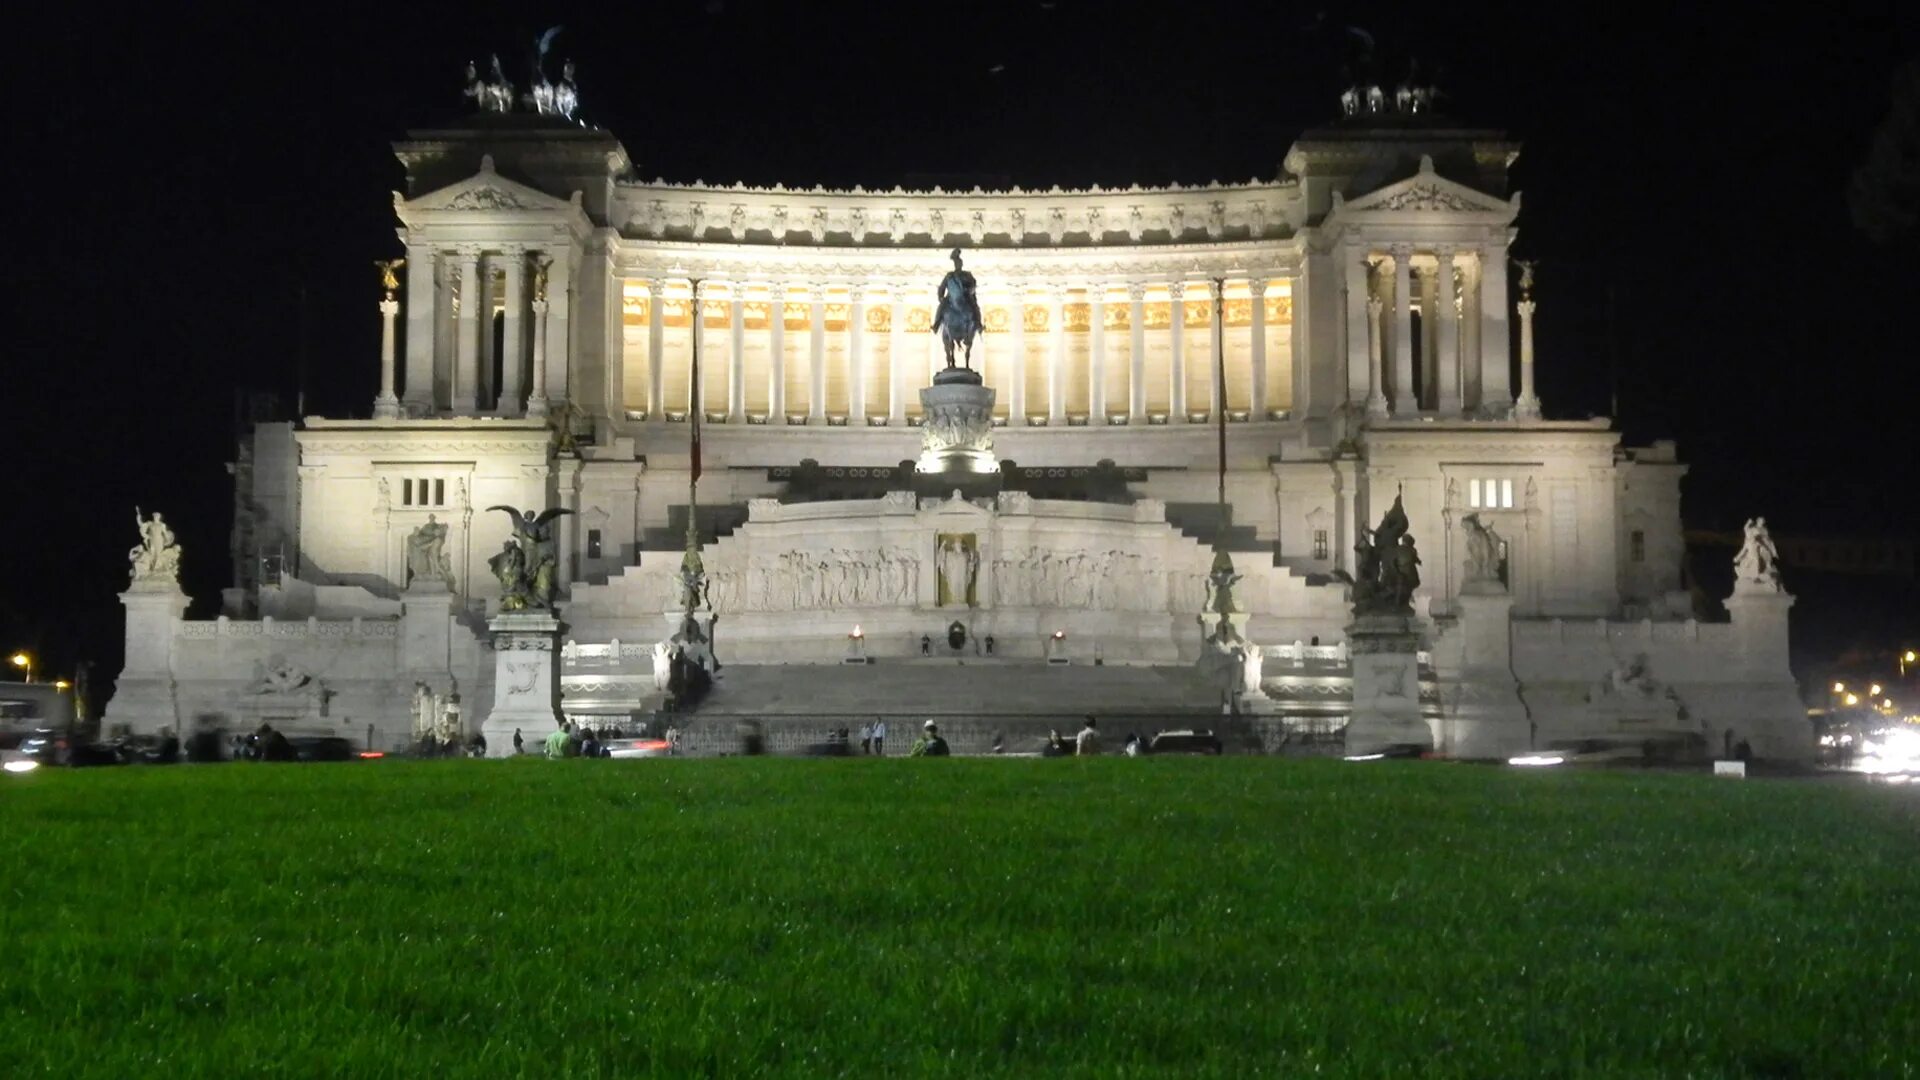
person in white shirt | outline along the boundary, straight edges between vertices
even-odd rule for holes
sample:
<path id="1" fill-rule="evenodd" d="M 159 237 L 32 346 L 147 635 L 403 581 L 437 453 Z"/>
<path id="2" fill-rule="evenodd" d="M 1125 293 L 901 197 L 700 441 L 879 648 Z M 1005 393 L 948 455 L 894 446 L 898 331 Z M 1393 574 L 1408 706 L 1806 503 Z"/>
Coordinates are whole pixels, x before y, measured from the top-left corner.
<path id="1" fill-rule="evenodd" d="M 884 756 L 884 742 L 887 732 L 887 726 L 884 720 L 874 723 L 872 730 L 872 744 L 874 754 Z"/>
<path id="2" fill-rule="evenodd" d="M 1091 715 L 1084 717 L 1083 726 L 1077 735 L 1075 740 L 1077 756 L 1093 756 L 1099 754 L 1099 740 L 1095 718 Z"/>

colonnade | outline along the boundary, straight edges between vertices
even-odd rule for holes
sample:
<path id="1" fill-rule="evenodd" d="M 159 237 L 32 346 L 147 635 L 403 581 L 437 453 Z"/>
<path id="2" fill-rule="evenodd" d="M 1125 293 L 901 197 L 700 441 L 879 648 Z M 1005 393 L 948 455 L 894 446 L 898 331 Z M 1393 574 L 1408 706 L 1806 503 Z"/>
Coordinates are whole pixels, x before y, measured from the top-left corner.
<path id="1" fill-rule="evenodd" d="M 980 300 L 988 327 L 973 346 L 973 365 L 999 393 L 1000 421 L 1012 427 L 1206 422 L 1224 408 L 1230 420 L 1266 419 L 1292 406 L 1291 372 L 1304 362 L 1303 343 L 1291 334 L 1291 278 L 1238 277 L 1224 280 L 1159 279 L 1106 283 L 1012 282 L 982 289 Z M 917 392 L 945 362 L 930 323 L 935 282 L 802 283 L 653 277 L 624 282 L 626 406 L 631 415 L 678 420 L 697 407 L 714 423 L 902 425 L 918 413 Z M 667 340 L 685 328 L 701 334 L 701 402 L 690 401 L 690 343 Z M 1213 373 L 1224 348 L 1229 368 L 1224 403 Z M 1216 298 L 1225 301 L 1223 333 L 1211 332 Z M 1269 337 L 1279 337 L 1285 357 L 1270 357 Z M 788 333 L 803 329 L 806 344 L 788 343 Z"/>
<path id="2" fill-rule="evenodd" d="M 1425 413 L 1446 416 L 1505 413 L 1514 403 L 1509 373 L 1509 335 L 1506 256 L 1503 246 L 1395 243 L 1380 247 L 1353 240 L 1342 248 L 1345 279 L 1349 399 L 1366 401 L 1368 413 L 1377 418 Z"/>
<path id="3" fill-rule="evenodd" d="M 406 269 L 407 283 L 405 394 L 398 404 L 412 414 L 497 412 L 504 415 L 542 414 L 549 397 L 565 398 L 567 342 L 573 269 L 569 258 L 520 245 L 431 247 L 409 244 Z M 383 329 L 382 391 L 375 412 L 396 414 L 388 339 Z M 383 304 L 382 312 L 389 325 L 395 315 Z M 559 364 L 545 364 L 546 357 L 562 358 Z M 496 343 L 495 316 L 502 322 Z"/>

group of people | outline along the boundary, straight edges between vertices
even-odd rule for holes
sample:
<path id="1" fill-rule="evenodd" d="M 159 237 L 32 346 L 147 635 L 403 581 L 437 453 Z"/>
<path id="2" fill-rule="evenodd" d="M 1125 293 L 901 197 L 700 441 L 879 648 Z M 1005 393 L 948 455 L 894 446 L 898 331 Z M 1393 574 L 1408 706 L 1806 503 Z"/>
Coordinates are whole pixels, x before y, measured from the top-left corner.
<path id="1" fill-rule="evenodd" d="M 1101 752 L 1096 717 L 1088 715 L 1083 718 L 1082 727 L 1071 740 L 1064 739 L 1057 728 L 1050 728 L 1047 744 L 1042 752 L 1042 757 L 1077 756 L 1096 756 Z M 1134 740 L 1135 736 L 1129 736 L 1130 743 Z"/>

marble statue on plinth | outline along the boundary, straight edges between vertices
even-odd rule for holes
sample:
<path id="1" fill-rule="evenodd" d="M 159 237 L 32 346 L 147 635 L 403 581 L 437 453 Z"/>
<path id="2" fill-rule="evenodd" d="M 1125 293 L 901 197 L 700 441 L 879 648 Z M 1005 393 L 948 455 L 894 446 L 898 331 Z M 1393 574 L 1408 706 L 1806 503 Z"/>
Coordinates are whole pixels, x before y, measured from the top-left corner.
<path id="1" fill-rule="evenodd" d="M 413 531 L 406 540 L 407 558 L 407 583 L 409 587 L 416 582 L 439 581 L 451 586 L 453 577 L 445 546 L 449 530 L 446 524 L 437 522 L 437 516 L 429 514 L 427 522 Z"/>
<path id="2" fill-rule="evenodd" d="M 954 355 L 956 345 L 962 346 L 964 367 L 971 372 L 971 346 L 984 325 L 977 297 L 977 282 L 972 274 L 964 270 L 960 248 L 954 248 L 950 254 L 954 269 L 943 278 L 938 287 L 932 328 L 941 338 L 948 370 L 956 367 Z"/>
<path id="3" fill-rule="evenodd" d="M 1503 541 L 1490 525 L 1486 524 L 1478 514 L 1467 514 L 1461 522 L 1466 535 L 1465 580 L 1468 585 L 1496 585 L 1500 583 L 1501 546 Z"/>
<path id="4" fill-rule="evenodd" d="M 1405 616 L 1412 614 L 1412 596 L 1420 583 L 1419 566 L 1421 562 L 1413 539 L 1408 532 L 1409 524 L 1400 496 L 1396 495 L 1394 502 L 1383 518 L 1379 527 L 1370 534 L 1362 527 L 1355 547 L 1356 559 L 1354 572 L 1335 571 L 1335 577 L 1352 585 L 1353 611 L 1356 616 L 1380 615 Z"/>
<path id="5" fill-rule="evenodd" d="M 129 551 L 133 588 L 177 587 L 180 562 L 182 551 L 172 531 L 158 512 L 146 518 L 136 506 L 136 526 L 142 541 Z"/>
<path id="6" fill-rule="evenodd" d="M 972 534 L 942 534 L 939 540 L 938 566 L 941 605 L 967 607 L 975 603 L 975 580 L 978 564 L 978 551 L 970 542 L 974 539 Z"/>
<path id="7" fill-rule="evenodd" d="M 1770 536 L 1763 516 L 1747 520 L 1743 528 L 1743 542 L 1734 560 L 1736 588 L 1755 589 L 1779 592 L 1784 590 L 1778 567 L 1779 559 L 1778 552 Z"/>
<path id="8" fill-rule="evenodd" d="M 487 509 L 506 511 L 513 520 L 514 536 L 487 562 L 502 587 L 501 611 L 513 611 L 551 607 L 557 561 L 552 542 L 552 521 L 573 511 L 556 508 L 547 509 L 536 515 L 531 511 L 520 511 L 504 505 L 495 505 Z"/>

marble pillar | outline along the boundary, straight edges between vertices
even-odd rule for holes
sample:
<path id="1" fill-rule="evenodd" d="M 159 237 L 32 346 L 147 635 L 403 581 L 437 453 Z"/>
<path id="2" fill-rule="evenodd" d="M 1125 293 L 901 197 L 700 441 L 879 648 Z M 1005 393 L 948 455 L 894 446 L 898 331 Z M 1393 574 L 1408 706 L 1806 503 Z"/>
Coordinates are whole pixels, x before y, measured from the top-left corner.
<path id="1" fill-rule="evenodd" d="M 1412 248 L 1404 244 L 1394 246 L 1390 249 L 1394 265 L 1393 278 L 1393 318 L 1391 330 L 1393 351 L 1393 377 L 1392 411 L 1395 416 L 1406 417 L 1416 413 L 1418 406 L 1414 393 L 1412 348 L 1413 342 L 1411 315 L 1412 290 L 1411 271 Z"/>
<path id="2" fill-rule="evenodd" d="M 395 391 L 395 324 L 399 306 L 398 302 L 390 294 L 378 304 L 382 323 L 380 355 L 380 388 L 374 404 L 373 415 L 375 419 L 397 419 L 400 414 L 400 403 Z"/>

